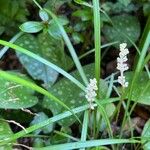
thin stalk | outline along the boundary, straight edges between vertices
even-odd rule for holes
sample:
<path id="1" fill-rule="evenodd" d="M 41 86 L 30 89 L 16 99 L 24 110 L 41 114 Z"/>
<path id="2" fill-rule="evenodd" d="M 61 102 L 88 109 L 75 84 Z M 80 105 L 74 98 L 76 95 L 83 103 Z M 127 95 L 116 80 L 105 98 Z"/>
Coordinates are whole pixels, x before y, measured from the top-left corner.
<path id="1" fill-rule="evenodd" d="M 86 110 L 84 113 L 84 118 L 82 127 L 81 140 L 82 141 L 86 141 L 88 128 L 89 114 L 89 110 Z M 85 150 L 84 147 L 83 149 L 79 149 L 81 150 Z"/>
<path id="2" fill-rule="evenodd" d="M 76 66 L 78 70 L 81 77 L 85 84 L 86 86 L 88 83 L 88 81 L 85 74 L 81 64 L 74 48 L 66 32 L 61 24 L 57 18 L 57 16 L 50 11 L 46 9 L 45 10 L 54 20 L 58 26 L 61 32 L 63 38 L 67 46 L 69 51 Z"/>
<path id="3" fill-rule="evenodd" d="M 99 5 L 99 0 L 95 0 L 91 1 L 93 2 L 93 7 L 94 23 L 94 39 L 95 43 L 94 41 L 95 49 L 95 77 L 97 81 L 98 88 L 97 93 L 97 97 L 99 100 L 99 95 L 100 95 L 99 90 L 99 86 L 100 80 L 99 82 L 100 76 L 100 69 L 101 63 L 100 65 L 101 59 L 101 41 L 100 32 L 101 34 L 100 25 L 100 13 L 99 9 L 100 9 L 99 7 L 100 3 Z M 95 138 L 96 135 L 96 126 L 97 122 L 96 118 L 98 110 L 96 109 L 94 112 L 94 127 L 93 134 Z"/>
<path id="4" fill-rule="evenodd" d="M 98 96 L 99 99 L 99 84 L 100 74 L 101 58 L 101 39 L 100 34 L 101 30 L 100 27 L 101 29 L 100 24 L 100 13 L 99 9 L 100 9 L 99 7 L 100 3 L 99 5 L 99 0 L 93 0 L 93 5 L 94 21 L 94 31 L 95 47 L 95 75 L 97 82 L 98 88 L 97 92 Z"/>

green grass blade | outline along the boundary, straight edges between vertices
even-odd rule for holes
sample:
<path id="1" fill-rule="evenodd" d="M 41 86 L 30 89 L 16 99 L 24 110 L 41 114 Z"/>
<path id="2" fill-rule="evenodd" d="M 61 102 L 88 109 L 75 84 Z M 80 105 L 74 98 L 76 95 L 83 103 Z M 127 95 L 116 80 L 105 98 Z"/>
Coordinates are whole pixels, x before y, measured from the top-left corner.
<path id="1" fill-rule="evenodd" d="M 23 32 L 20 32 L 16 34 L 9 42 L 14 43 L 19 37 L 23 35 Z M 0 60 L 2 58 L 5 53 L 6 53 L 9 48 L 9 47 L 6 46 L 0 50 Z"/>
<path id="2" fill-rule="evenodd" d="M 82 142 L 81 140 L 81 142 L 77 142 L 62 144 L 50 146 L 43 148 L 45 147 L 41 148 L 33 148 L 33 150 L 70 150 L 82 148 L 86 148 L 95 147 L 107 145 L 121 144 L 134 143 L 140 143 L 140 141 L 131 139 L 103 139 L 101 140 L 94 140 Z"/>
<path id="3" fill-rule="evenodd" d="M 86 110 L 84 113 L 84 118 L 82 127 L 81 140 L 82 141 L 86 141 L 88 128 L 89 114 L 89 110 Z M 84 149 L 79 149 L 82 150 L 86 150 Z"/>
<path id="4" fill-rule="evenodd" d="M 85 90 L 85 88 L 81 83 L 68 73 L 56 65 L 39 56 L 33 53 L 28 50 L 14 44 L 1 40 L 0 39 L 0 44 L 6 46 L 7 46 L 13 49 L 29 56 L 30 57 L 31 57 L 48 66 L 55 70 L 61 74 L 65 77 L 67 78 L 74 83 L 83 90 Z"/>
<path id="5" fill-rule="evenodd" d="M 111 137 L 113 140 L 113 131 L 112 131 L 110 122 L 106 112 L 104 108 L 98 100 L 95 100 L 97 104 L 99 109 L 97 110 L 99 110 L 107 125 L 108 129 L 109 137 Z"/>
<path id="6" fill-rule="evenodd" d="M 94 37 L 95 41 L 94 39 L 95 43 L 95 76 L 97 81 L 97 85 L 99 85 L 100 72 L 101 64 L 101 43 L 100 30 L 101 32 L 100 27 L 100 13 L 99 8 L 100 10 L 99 5 L 99 0 L 93 0 L 93 5 L 94 21 Z M 99 98 L 99 92 L 97 92 L 98 96 Z M 100 89 L 96 90 L 99 91 L 99 90 Z M 99 86 L 98 87 L 99 89 Z"/>
<path id="7" fill-rule="evenodd" d="M 71 43 L 71 42 L 66 32 L 61 24 L 58 20 L 56 15 L 50 11 L 46 9 L 44 10 L 54 19 L 58 26 L 61 32 L 63 38 L 67 46 L 70 53 L 77 68 L 81 77 L 86 85 L 87 83 L 88 85 L 88 81 L 85 74 L 80 62 L 75 50 L 72 44 Z"/>

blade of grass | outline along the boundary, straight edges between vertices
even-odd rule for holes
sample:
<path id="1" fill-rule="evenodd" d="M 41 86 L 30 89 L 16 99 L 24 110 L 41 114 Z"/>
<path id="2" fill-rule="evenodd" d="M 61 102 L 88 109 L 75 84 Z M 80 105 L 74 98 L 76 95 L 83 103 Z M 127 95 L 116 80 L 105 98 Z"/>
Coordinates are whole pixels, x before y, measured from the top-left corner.
<path id="1" fill-rule="evenodd" d="M 86 141 L 88 128 L 89 114 L 89 110 L 86 110 L 84 113 L 84 118 L 82 127 L 81 140 L 82 141 Z M 82 150 L 86 150 L 84 149 L 79 149 Z"/>
<path id="2" fill-rule="evenodd" d="M 99 9 L 100 9 L 99 7 L 100 3 L 99 5 L 99 0 L 93 0 L 93 5 L 94 21 L 94 33 L 95 49 L 95 76 L 97 81 L 97 85 L 99 85 L 100 73 L 101 72 L 100 67 L 101 69 L 101 39 L 100 34 L 101 36 L 100 32 L 101 34 L 100 30 L 101 32 L 100 27 L 100 13 Z M 99 98 L 99 86 L 98 87 L 97 93 L 98 97 L 96 98 Z"/>
<path id="3" fill-rule="evenodd" d="M 58 19 L 56 15 L 47 9 L 44 9 L 54 20 L 58 26 L 61 32 L 63 38 L 67 46 L 69 51 L 76 66 L 79 72 L 79 73 L 85 84 L 86 86 L 88 83 L 88 81 L 85 74 L 80 62 L 75 50 L 72 44 L 71 43 L 71 42 L 66 32 L 61 24 Z"/>
<path id="4" fill-rule="evenodd" d="M 19 38 L 19 37 L 23 35 L 23 32 L 20 32 L 18 33 L 8 42 L 13 43 Z M 2 58 L 9 48 L 9 47 L 6 46 L 0 50 L 0 60 Z"/>
<path id="5" fill-rule="evenodd" d="M 106 94 L 106 98 L 109 98 L 111 94 L 113 88 L 114 74 L 112 74 L 110 80 L 108 89 Z M 105 114 L 101 117 L 105 116 L 105 118 L 104 119 L 108 127 L 112 126 L 111 125 L 108 117 L 107 116 L 107 115 L 104 109 L 103 110 L 103 114 Z M 97 122 L 97 126 L 96 135 L 98 135 L 100 129 L 100 125 L 102 120 L 100 117 L 99 120 Z M 112 133 L 111 132 L 113 131 L 109 130 L 108 131 L 111 138 L 112 134 L 111 136 Z M 107 123 L 108 121 L 108 125 Z"/>
<path id="6" fill-rule="evenodd" d="M 85 90 L 85 88 L 81 83 L 68 73 L 56 65 L 39 56 L 35 54 L 28 50 L 14 44 L 1 40 L 0 39 L 0 44 L 6 46 L 7 46 L 13 49 L 29 56 L 30 57 L 31 57 L 48 66 L 55 70 L 61 74 L 65 77 L 67 78 L 74 83 L 80 88 L 83 90 Z"/>
<path id="7" fill-rule="evenodd" d="M 107 124 L 109 137 L 111 137 L 113 140 L 113 132 L 112 131 L 110 122 L 106 112 L 104 108 L 98 100 L 95 100 L 97 104 L 99 109 L 98 109 L 100 112 L 106 123 Z"/>
<path id="8" fill-rule="evenodd" d="M 62 144 L 50 146 L 45 147 L 41 148 L 33 148 L 33 150 L 70 150 L 82 148 L 86 148 L 95 147 L 107 145 L 119 144 L 132 143 L 141 143 L 140 141 L 131 139 L 103 139 L 99 140 L 94 140 L 82 142 L 81 140 L 81 142 L 77 142 Z"/>

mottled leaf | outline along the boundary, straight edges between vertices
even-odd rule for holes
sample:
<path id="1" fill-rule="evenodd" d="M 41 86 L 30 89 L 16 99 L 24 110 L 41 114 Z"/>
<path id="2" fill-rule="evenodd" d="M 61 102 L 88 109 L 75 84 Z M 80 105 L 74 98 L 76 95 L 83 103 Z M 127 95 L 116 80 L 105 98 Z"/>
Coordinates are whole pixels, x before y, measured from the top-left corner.
<path id="1" fill-rule="evenodd" d="M 140 24 L 137 18 L 133 16 L 129 15 L 122 14 L 124 15 L 120 15 L 112 17 L 112 21 L 115 27 L 115 29 L 113 26 L 109 25 L 105 25 L 103 29 L 103 32 L 105 36 L 108 41 L 119 41 L 121 43 L 125 42 L 129 45 L 127 46 L 130 47 L 132 45 L 130 41 L 129 41 L 127 37 L 125 37 L 128 36 L 133 42 L 136 42 L 138 39 L 140 35 Z M 125 35 L 127 36 L 123 36 Z"/>
<path id="2" fill-rule="evenodd" d="M 0 104 L 1 102 L 0 108 L 9 109 L 17 109 L 26 108 L 30 107 L 34 105 L 38 102 L 37 98 L 33 95 L 34 93 L 34 91 L 29 88 L 23 86 L 19 84 L 12 81 L 9 81 L 3 78 L 0 78 Z M 21 77 L 27 80 L 29 80 L 28 78 L 21 74 L 16 73 Z"/>
<path id="3" fill-rule="evenodd" d="M 73 63 L 72 62 L 69 56 L 67 56 L 64 52 L 64 45 L 63 41 L 55 39 L 46 34 L 40 34 L 36 37 L 32 36 L 34 35 L 27 34 L 25 35 L 24 35 L 16 41 L 16 44 L 27 49 L 53 63 L 61 67 L 66 70 L 70 69 L 71 68 Z M 19 52 L 17 52 L 17 55 L 20 61 L 26 69 L 31 76 L 36 80 L 41 80 L 44 82 L 44 86 L 47 87 L 53 84 L 56 80 L 58 76 L 58 72 L 38 61 L 26 55 Z"/>

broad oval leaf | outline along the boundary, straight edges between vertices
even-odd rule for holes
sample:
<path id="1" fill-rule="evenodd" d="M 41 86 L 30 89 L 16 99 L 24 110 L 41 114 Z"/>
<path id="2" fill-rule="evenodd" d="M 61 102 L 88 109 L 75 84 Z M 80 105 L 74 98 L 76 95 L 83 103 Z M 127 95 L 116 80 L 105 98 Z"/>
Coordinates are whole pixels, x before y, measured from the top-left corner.
<path id="1" fill-rule="evenodd" d="M 23 86 L 14 82 L 6 80 L 7 79 L 1 78 L 0 79 L 0 104 L 1 102 L 0 108 L 7 109 L 18 109 L 31 107 L 36 104 L 37 104 L 38 100 L 33 94 L 34 94 L 34 91 L 29 88 Z M 22 74 L 16 74 L 19 75 L 19 76 L 28 80 L 30 80 Z M 13 72 L 12 72 L 13 74 L 15 73 Z"/>
<path id="2" fill-rule="evenodd" d="M 39 13 L 40 18 L 44 21 L 48 21 L 49 19 L 49 17 L 46 11 L 44 10 L 40 10 Z"/>
<path id="3" fill-rule="evenodd" d="M 20 26 L 20 28 L 23 32 L 32 33 L 36 33 L 42 30 L 43 28 L 43 24 L 40 22 L 33 21 L 29 21 L 24 23 Z"/>
<path id="4" fill-rule="evenodd" d="M 63 78 L 50 88 L 49 89 L 49 90 L 52 94 L 56 96 L 60 99 L 71 109 L 78 107 L 82 105 L 87 104 L 87 100 L 85 98 L 85 94 L 83 91 L 70 81 L 64 78 Z M 59 105 L 51 100 L 45 97 L 44 101 L 43 102 L 43 106 L 46 108 L 51 110 L 54 116 L 55 115 L 64 112 L 64 108 Z M 91 65 L 84 66 L 83 68 L 88 78 L 94 78 L 94 64 L 89 64 Z M 104 98 L 108 87 L 105 81 L 104 80 L 100 80 L 100 92 L 101 98 Z M 75 122 L 76 121 L 74 117 L 70 117 L 60 121 L 59 120 L 59 124 L 63 126 L 69 126 Z M 77 79 L 82 82 L 82 79 L 81 79 L 79 74 L 78 71 L 74 71 L 70 74 L 72 75 Z M 80 113 L 79 117 L 81 115 Z"/>
<path id="5" fill-rule="evenodd" d="M 122 15 L 120 15 L 112 17 L 112 21 L 115 27 L 115 29 L 113 26 L 109 25 L 105 25 L 103 29 L 103 32 L 105 36 L 108 40 L 109 41 L 119 41 L 121 43 L 126 42 L 128 45 L 128 47 L 132 45 L 131 43 L 126 36 L 127 36 L 134 42 L 136 42 L 138 39 L 140 35 L 140 24 L 136 17 L 130 15 L 124 14 Z"/>
<path id="6" fill-rule="evenodd" d="M 64 53 L 64 45 L 63 41 L 59 40 L 57 40 L 46 34 L 40 34 L 36 37 L 33 37 L 35 36 L 28 34 L 26 34 L 24 35 L 16 41 L 16 44 L 31 51 L 36 54 L 39 55 L 49 61 L 61 67 L 66 70 L 68 70 L 72 67 L 73 63 L 70 58 L 69 56 Z M 36 80 L 41 80 L 44 82 L 44 86 L 47 87 L 53 84 L 56 80 L 58 76 L 58 72 L 38 61 L 26 55 L 19 52 L 16 52 L 17 55 L 20 61 L 26 69 L 31 76 Z"/>

